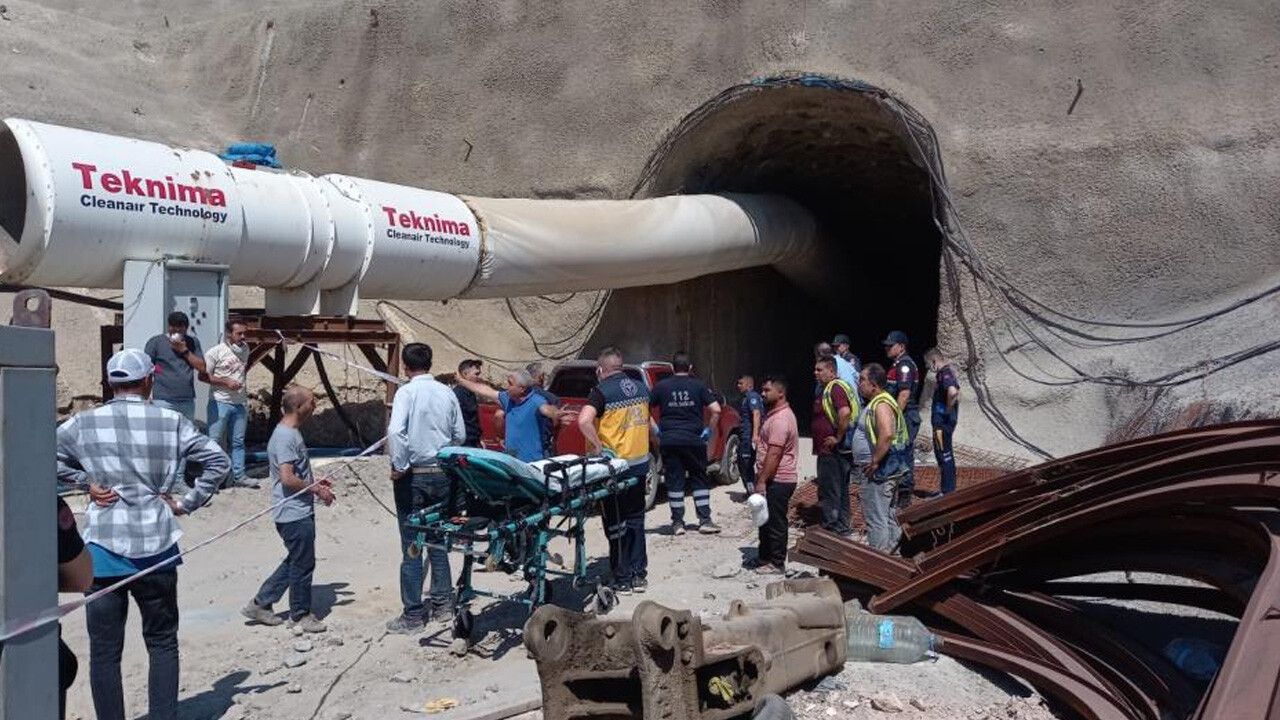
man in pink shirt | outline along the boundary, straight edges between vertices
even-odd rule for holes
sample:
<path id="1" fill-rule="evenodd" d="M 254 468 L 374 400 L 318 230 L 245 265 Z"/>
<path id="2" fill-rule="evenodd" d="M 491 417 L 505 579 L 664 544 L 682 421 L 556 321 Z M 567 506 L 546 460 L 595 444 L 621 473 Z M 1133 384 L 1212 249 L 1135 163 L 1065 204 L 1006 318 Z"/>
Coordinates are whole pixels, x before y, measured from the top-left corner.
<path id="1" fill-rule="evenodd" d="M 760 432 L 761 448 L 758 454 L 754 492 L 767 498 L 768 520 L 759 530 L 759 542 L 755 571 L 763 575 L 781 575 L 784 571 L 788 542 L 788 505 L 797 483 L 797 457 L 798 435 L 797 420 L 786 399 L 786 381 L 780 377 L 772 376 L 764 381 L 761 392 L 766 411 Z"/>

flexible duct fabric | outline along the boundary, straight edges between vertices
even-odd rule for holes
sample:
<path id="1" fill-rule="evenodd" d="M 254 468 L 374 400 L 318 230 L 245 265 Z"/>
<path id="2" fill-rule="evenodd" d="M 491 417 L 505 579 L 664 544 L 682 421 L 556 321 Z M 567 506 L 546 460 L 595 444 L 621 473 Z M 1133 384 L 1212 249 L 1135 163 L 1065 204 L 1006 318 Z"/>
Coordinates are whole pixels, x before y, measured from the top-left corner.
<path id="1" fill-rule="evenodd" d="M 674 283 L 704 275 L 762 265 L 791 265 L 800 263 L 814 250 L 816 227 L 810 213 L 791 200 L 778 196 L 744 195 L 690 195 L 641 200 L 550 200 L 463 198 L 479 220 L 484 238 L 480 272 L 461 298 L 505 297 Z"/>

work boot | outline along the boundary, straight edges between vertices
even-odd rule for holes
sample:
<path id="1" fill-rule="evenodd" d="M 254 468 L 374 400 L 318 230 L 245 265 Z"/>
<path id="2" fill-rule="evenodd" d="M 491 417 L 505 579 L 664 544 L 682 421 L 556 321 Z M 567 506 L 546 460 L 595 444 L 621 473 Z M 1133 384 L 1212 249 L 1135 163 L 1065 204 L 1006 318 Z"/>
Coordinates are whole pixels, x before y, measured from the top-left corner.
<path id="1" fill-rule="evenodd" d="M 455 616 L 455 610 L 453 604 L 443 604 L 430 607 L 428 622 L 452 622 Z"/>
<path id="2" fill-rule="evenodd" d="M 708 521 L 702 522 L 698 527 L 698 532 L 702 534 L 718 534 L 721 532 L 721 528 L 709 519 Z"/>
<path id="3" fill-rule="evenodd" d="M 310 612 L 298 619 L 290 621 L 290 627 L 297 627 L 306 633 L 324 633 L 328 628 L 317 618 Z"/>
<path id="4" fill-rule="evenodd" d="M 246 476 L 240 476 L 228 480 L 225 485 L 226 488 L 237 488 L 260 489 L 260 484 L 255 480 Z"/>
<path id="5" fill-rule="evenodd" d="M 284 622 L 283 618 L 275 614 L 272 610 L 270 606 L 264 607 L 258 605 L 252 601 L 240 610 L 241 614 L 250 620 L 268 626 L 277 626 Z"/>
<path id="6" fill-rule="evenodd" d="M 413 635 L 422 632 L 425 628 L 424 622 L 420 619 L 416 619 L 401 615 L 388 622 L 386 626 L 386 631 L 391 634 Z"/>
<path id="7" fill-rule="evenodd" d="M 913 499 L 913 493 L 912 488 L 900 488 L 897 491 L 895 506 L 899 510 L 907 508 L 911 503 Z"/>

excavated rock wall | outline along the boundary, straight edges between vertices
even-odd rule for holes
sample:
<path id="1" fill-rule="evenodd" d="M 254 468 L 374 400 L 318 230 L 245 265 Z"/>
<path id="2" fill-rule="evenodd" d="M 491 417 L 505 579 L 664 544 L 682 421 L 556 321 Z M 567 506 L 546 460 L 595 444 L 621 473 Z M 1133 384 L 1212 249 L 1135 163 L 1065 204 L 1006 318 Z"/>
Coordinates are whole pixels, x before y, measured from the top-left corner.
<path id="1" fill-rule="evenodd" d="M 1198 315 L 1275 283 L 1280 221 L 1280 95 L 1280 5 L 1257 0 L 1195 5 L 1148 2 L 781 2 L 757 3 L 435 2 L 178 2 L 92 3 L 75 0 L 10 0 L 0 26 L 0 113 L 215 149 L 232 139 L 275 141 L 287 164 L 316 173 L 336 171 L 476 195 L 543 197 L 627 197 L 661 140 L 688 113 L 727 88 L 760 76 L 802 71 L 862 80 L 895 94 L 926 118 L 936 133 L 961 224 L 984 262 L 1057 311 L 1094 319 L 1165 321 Z M 1265 354 L 1172 390 L 1080 384 L 1049 387 L 1041 382 L 1072 374 L 1026 342 L 962 266 L 948 276 L 919 226 L 921 212 L 896 220 L 871 206 L 860 230 L 831 234 L 853 273 L 878 277 L 876 297 L 814 300 L 763 270 L 680 288 L 619 293 L 590 347 L 613 338 L 661 355 L 687 344 L 722 388 L 743 365 L 788 364 L 790 374 L 804 373 L 804 362 L 785 360 L 829 332 L 883 328 L 903 294 L 939 298 L 936 340 L 987 384 L 991 400 L 1029 442 L 1055 454 L 1080 449 L 1119 435 L 1205 418 L 1275 413 L 1276 354 Z M 1274 339 L 1276 301 L 1270 298 L 1169 337 L 1141 343 L 1055 345 L 1084 373 L 1144 379 Z M 511 362 L 537 354 L 500 301 L 407 304 L 395 322 L 439 347 L 443 370 L 471 350 Z M 58 306 L 60 360 L 69 396 L 94 392 L 96 356 L 82 342 L 107 313 Z M 536 335 L 553 339 L 581 325 L 593 298 L 583 295 L 568 303 L 520 302 Z M 968 403 L 957 442 L 1022 452 Z M 872 188 L 878 170 L 849 157 L 850 174 Z M 816 302 L 824 307 L 797 332 L 788 319 Z M 572 352 L 593 326 L 576 336 L 546 353 Z M 793 401 L 806 405 L 807 383 L 793 377 Z M 753 323 L 759 305 L 788 309 Z M 906 222 L 919 241 L 903 244 L 898 231 Z"/>

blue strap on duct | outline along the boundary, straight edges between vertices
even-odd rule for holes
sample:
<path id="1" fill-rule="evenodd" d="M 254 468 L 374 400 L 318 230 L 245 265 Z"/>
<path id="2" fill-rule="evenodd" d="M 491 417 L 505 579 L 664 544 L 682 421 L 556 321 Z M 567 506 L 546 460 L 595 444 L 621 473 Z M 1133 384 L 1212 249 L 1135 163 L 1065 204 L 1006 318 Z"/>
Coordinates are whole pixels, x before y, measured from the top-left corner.
<path id="1" fill-rule="evenodd" d="M 278 160 L 275 146 L 267 143 L 237 143 L 228 146 L 227 151 L 218 157 L 228 162 L 248 162 L 256 165 L 270 167 L 278 169 L 282 167 Z"/>

